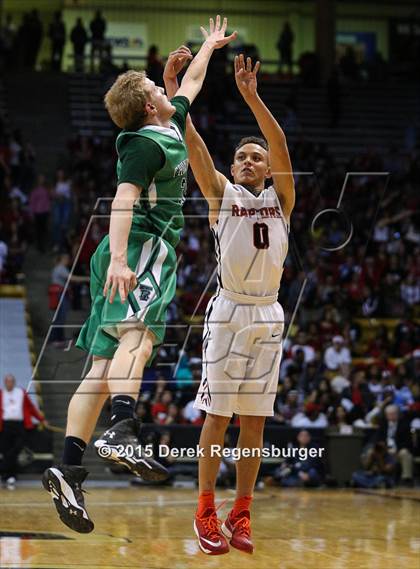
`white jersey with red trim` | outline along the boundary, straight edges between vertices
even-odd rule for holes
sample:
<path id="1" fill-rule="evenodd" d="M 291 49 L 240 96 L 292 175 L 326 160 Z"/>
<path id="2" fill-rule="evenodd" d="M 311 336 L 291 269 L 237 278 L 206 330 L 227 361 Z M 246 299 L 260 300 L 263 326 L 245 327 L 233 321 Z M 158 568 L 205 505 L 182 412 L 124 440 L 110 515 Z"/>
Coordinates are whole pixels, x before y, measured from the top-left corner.
<path id="1" fill-rule="evenodd" d="M 278 197 L 273 186 L 265 189 L 257 196 L 241 185 L 227 182 L 225 188 L 218 220 L 211 228 L 214 235 L 218 268 L 218 283 L 220 287 L 236 293 L 254 296 L 270 296 L 277 295 L 283 271 L 283 266 L 287 255 L 289 228 L 284 216 Z"/>

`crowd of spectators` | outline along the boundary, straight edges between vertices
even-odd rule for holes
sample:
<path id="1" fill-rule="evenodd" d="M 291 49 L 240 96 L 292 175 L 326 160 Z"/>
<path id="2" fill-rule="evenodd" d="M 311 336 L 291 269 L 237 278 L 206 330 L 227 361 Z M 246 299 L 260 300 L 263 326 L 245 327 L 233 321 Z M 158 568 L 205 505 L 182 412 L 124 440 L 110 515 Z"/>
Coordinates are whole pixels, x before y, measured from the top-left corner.
<path id="1" fill-rule="evenodd" d="M 416 227 L 416 205 L 414 180 L 419 164 L 417 155 L 393 155 L 391 159 L 405 167 L 394 169 L 390 188 L 375 220 L 380 187 L 367 177 L 350 184 L 348 205 L 355 233 L 350 243 L 335 252 L 318 246 L 321 242 L 335 244 L 342 239 L 343 228 L 337 223 L 328 224 L 317 232 L 310 231 L 312 213 L 321 201 L 325 207 L 334 206 L 329 190 L 343 174 L 344 166 L 337 166 L 326 148 L 302 141 L 290 148 L 295 170 L 316 170 L 317 180 L 302 176 L 297 179 L 297 205 L 293 215 L 291 251 L 286 263 L 279 297 L 289 323 L 298 298 L 300 308 L 285 341 L 273 422 L 298 428 L 331 427 L 344 431 L 378 425 L 387 405 L 395 402 L 403 415 L 414 421 L 419 409 L 420 355 L 420 328 L 415 320 L 418 315 L 420 236 Z M 216 285 L 214 251 L 206 221 L 206 207 L 194 182 L 190 179 L 190 200 L 185 204 L 186 226 L 178 250 L 178 294 L 169 309 L 167 343 L 160 351 L 155 367 L 147 371 L 139 409 L 142 416 L 161 425 L 176 423 L 202 424 L 202 414 L 192 408 L 194 394 L 201 377 L 201 325 L 207 302 Z M 107 213 L 113 193 L 109 180 L 113 179 L 115 155 L 111 142 L 79 137 L 71 142 L 71 190 L 77 223 L 71 223 L 59 246 L 74 256 L 80 245 L 99 192 L 104 197 L 97 209 L 97 213 Z M 90 226 L 78 260 L 77 274 L 88 274 L 89 258 L 107 229 L 107 219 L 96 219 Z M 370 170 L 390 167 L 391 156 L 382 156 L 371 152 L 352 159 L 349 169 Z M 362 318 L 381 318 L 396 319 L 397 323 L 380 324 L 373 329 L 362 325 Z M 226 172 L 227 164 L 212 143 L 211 125 L 209 143 L 217 164 Z M 399 198 L 398 187 L 406 188 L 404 205 Z M 185 343 L 189 324 L 196 325 Z M 302 282 L 307 280 L 302 294 Z M 205 138 L 208 131 L 202 127 Z"/>
<path id="2" fill-rule="evenodd" d="M 302 429 L 329 427 L 343 432 L 380 425 L 390 405 L 394 405 L 408 426 L 418 420 L 420 408 L 420 327 L 416 321 L 420 296 L 420 240 L 416 184 L 420 171 L 419 151 L 391 148 L 385 155 L 369 150 L 351 158 L 347 164 L 338 164 L 324 144 L 315 144 L 302 138 L 289 146 L 293 165 L 296 172 L 316 172 L 313 176 L 296 175 L 296 206 L 293 214 L 290 252 L 285 265 L 279 299 L 284 308 L 287 328 L 274 415 L 269 421 Z M 27 243 L 31 237 L 39 250 L 69 255 L 70 260 L 78 256 L 76 274 L 89 277 L 89 258 L 108 229 L 107 215 L 115 189 L 115 153 L 113 140 L 78 136 L 69 141 L 67 159 L 57 172 L 54 183 L 48 184 L 43 176 L 36 177 L 33 148 L 19 133 L 0 126 L 0 193 L 6 206 L 0 213 L 0 282 L 18 282 Z M 147 370 L 137 413 L 143 418 L 160 425 L 179 423 L 200 425 L 203 420 L 202 412 L 193 409 L 193 399 L 201 377 L 201 327 L 206 305 L 216 286 L 214 247 L 206 221 L 207 207 L 190 175 L 189 196 L 184 209 L 186 224 L 178 250 L 178 292 L 169 309 L 167 342 L 160 350 L 154 367 Z M 229 175 L 229 157 L 233 152 L 228 139 L 215 128 L 215 114 L 227 106 L 211 87 L 196 103 L 193 119 L 207 143 L 218 169 Z M 346 216 L 338 214 L 313 224 L 314 212 L 336 208 L 337 188 L 341 186 L 346 172 L 391 172 L 391 179 L 383 200 L 383 180 L 365 175 L 349 178 L 343 200 Z M 82 281 L 73 283 L 72 308 L 88 310 L 87 286 Z M 149 65 L 159 74 L 162 65 L 157 50 L 152 50 Z M 361 319 L 372 322 L 378 318 L 397 319 L 374 327 L 364 326 Z M 349 223 L 353 229 L 352 239 L 347 242 Z M 215 73 L 223 67 L 215 57 Z M 291 321 L 298 301 L 299 310 Z"/>
<path id="3" fill-rule="evenodd" d="M 21 131 L 10 128 L 0 116 L 0 201 L 1 205 L 0 214 L 0 283 L 14 283 L 19 282 L 23 279 L 22 268 L 26 251 L 31 234 L 30 225 L 31 213 L 30 192 L 35 182 L 35 153 L 33 147 L 22 135 Z"/>

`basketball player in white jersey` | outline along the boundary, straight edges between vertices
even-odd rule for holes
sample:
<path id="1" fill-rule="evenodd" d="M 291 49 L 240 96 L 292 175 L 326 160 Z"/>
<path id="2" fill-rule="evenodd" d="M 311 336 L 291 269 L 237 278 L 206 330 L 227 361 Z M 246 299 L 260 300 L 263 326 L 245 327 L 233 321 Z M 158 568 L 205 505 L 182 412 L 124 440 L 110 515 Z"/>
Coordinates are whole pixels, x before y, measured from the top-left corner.
<path id="1" fill-rule="evenodd" d="M 236 148 L 231 171 L 234 183 L 217 171 L 204 142 L 188 118 L 186 139 L 190 162 L 194 176 L 209 204 L 209 221 L 215 240 L 218 269 L 218 289 L 207 307 L 203 337 L 203 375 L 194 406 L 207 412 L 200 439 L 204 457 L 199 459 L 199 502 L 193 526 L 202 552 L 213 555 L 226 553 L 230 550 L 226 537 L 232 546 L 248 553 L 253 552 L 250 529 L 250 506 L 260 463 L 257 451 L 262 448 L 265 418 L 272 415 L 278 380 L 284 324 L 284 312 L 277 299 L 284 262 L 287 254 L 290 219 L 295 200 L 294 183 L 285 134 L 257 93 L 258 61 L 252 70 L 251 58 L 235 57 L 235 78 L 238 89 L 253 113 L 266 140 L 254 137 L 242 139 Z M 234 412 L 240 416 L 240 433 L 237 446 L 245 452 L 249 448 L 252 454 L 237 461 L 237 486 L 234 506 L 220 529 L 214 502 L 215 485 L 221 457 L 211 449 L 223 446 L 225 432 Z M 265 184 L 270 178 L 274 183 L 265 189 Z M 171 86 L 165 83 L 168 93 Z"/>

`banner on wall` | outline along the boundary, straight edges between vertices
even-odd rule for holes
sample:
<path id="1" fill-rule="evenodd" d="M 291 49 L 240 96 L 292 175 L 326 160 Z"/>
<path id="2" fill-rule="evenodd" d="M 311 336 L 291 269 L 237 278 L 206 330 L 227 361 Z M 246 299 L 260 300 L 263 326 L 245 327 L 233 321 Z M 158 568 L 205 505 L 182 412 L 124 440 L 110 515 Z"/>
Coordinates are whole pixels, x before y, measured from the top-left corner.
<path id="1" fill-rule="evenodd" d="M 336 46 L 337 58 L 340 59 L 345 53 L 347 48 L 350 47 L 355 51 L 356 61 L 360 64 L 373 59 L 377 49 L 377 42 L 376 33 L 372 32 L 339 32 L 336 36 Z"/>
<path id="2" fill-rule="evenodd" d="M 126 22 L 114 22 L 108 19 L 107 24 L 106 40 L 112 45 L 112 53 L 114 58 L 123 58 L 128 60 L 147 55 L 148 47 L 147 24 Z"/>

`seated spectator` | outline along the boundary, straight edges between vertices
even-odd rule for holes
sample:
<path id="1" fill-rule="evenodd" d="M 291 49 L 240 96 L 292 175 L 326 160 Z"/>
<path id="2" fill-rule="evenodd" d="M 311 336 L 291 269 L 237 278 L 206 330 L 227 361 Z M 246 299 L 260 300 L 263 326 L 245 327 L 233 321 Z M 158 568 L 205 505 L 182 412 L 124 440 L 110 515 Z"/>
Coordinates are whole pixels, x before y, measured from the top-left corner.
<path id="1" fill-rule="evenodd" d="M 289 424 L 293 418 L 296 414 L 302 412 L 302 406 L 299 402 L 299 396 L 297 390 L 292 390 L 287 393 L 285 404 L 280 401 L 282 400 L 277 400 L 274 411 L 274 415 L 271 420 L 277 423 Z"/>
<path id="2" fill-rule="evenodd" d="M 329 305 L 324 308 L 323 316 L 319 325 L 322 342 L 324 343 L 329 340 L 333 336 L 338 334 L 340 330 L 338 323 L 339 323 L 339 315 L 335 307 Z"/>
<path id="3" fill-rule="evenodd" d="M 393 355 L 396 357 L 408 356 L 412 350 L 418 347 L 420 334 L 420 326 L 416 323 L 407 315 L 404 319 L 402 319 L 396 327 L 394 333 L 394 342 Z"/>
<path id="4" fill-rule="evenodd" d="M 375 398 L 375 401 L 378 402 L 382 399 L 383 386 L 381 380 L 382 379 L 378 368 L 378 373 L 374 373 L 368 372 L 368 388 Z M 370 369 L 378 367 L 372 365 Z"/>
<path id="5" fill-rule="evenodd" d="M 309 363 L 315 359 L 315 352 L 314 348 L 307 343 L 307 336 L 304 331 L 300 331 L 297 335 L 296 339 L 296 343 L 292 346 L 292 355 L 294 355 L 297 350 L 302 350 L 304 353 L 304 359 L 305 363 Z"/>
<path id="6" fill-rule="evenodd" d="M 320 412 L 321 408 L 318 404 L 310 402 L 306 404 L 304 412 L 297 413 L 291 420 L 291 426 L 295 428 L 325 428 L 328 426 L 328 422 L 327 418 L 324 413 Z"/>
<path id="7" fill-rule="evenodd" d="M 414 402 L 413 394 L 411 388 L 411 380 L 407 377 L 403 378 L 395 378 L 394 404 L 398 406 L 401 412 L 407 411 Z"/>
<path id="8" fill-rule="evenodd" d="M 351 421 L 352 422 L 358 419 L 362 419 L 370 408 L 371 408 L 375 400 L 374 396 L 370 391 L 366 379 L 365 370 L 359 369 L 353 371 L 351 375 L 351 383 L 349 387 L 344 390 L 341 394 L 342 397 L 341 402 L 349 412 Z"/>
<path id="9" fill-rule="evenodd" d="M 328 408 L 333 404 L 334 400 L 339 400 L 332 388 L 330 382 L 326 378 L 322 378 L 319 383 L 317 388 L 311 393 L 309 397 L 309 401 L 315 403 L 319 405 L 322 412 L 327 412 Z"/>
<path id="10" fill-rule="evenodd" d="M 362 459 L 364 469 L 354 472 L 352 478 L 352 485 L 361 488 L 390 488 L 394 486 L 395 482 L 394 478 L 396 469 L 396 464 L 395 457 L 388 451 L 385 443 L 381 441 L 375 444 Z"/>
<path id="11" fill-rule="evenodd" d="M 151 409 L 152 417 L 154 422 L 160 424 L 165 424 L 168 417 L 169 406 L 172 402 L 173 397 L 171 391 L 165 388 L 159 395 L 158 399 L 153 404 Z"/>
<path id="12" fill-rule="evenodd" d="M 376 442 L 384 442 L 389 452 L 396 457 L 401 467 L 401 483 L 411 484 L 413 477 L 413 467 L 412 444 L 412 440 L 409 423 L 405 417 L 400 415 L 399 409 L 397 405 L 391 404 L 386 407 L 376 437 Z"/>
<path id="13" fill-rule="evenodd" d="M 306 430 L 301 430 L 297 436 L 297 445 L 293 445 L 292 450 L 297 448 L 298 452 L 293 456 L 292 452 L 289 452 L 289 456 L 282 465 L 275 470 L 273 477 L 274 482 L 284 487 L 318 487 L 322 483 L 323 475 L 323 468 L 322 461 L 319 456 L 311 457 L 308 451 L 316 447 L 311 444 L 311 434 Z"/>
<path id="14" fill-rule="evenodd" d="M 312 391 L 317 387 L 324 377 L 322 372 L 323 364 L 317 359 L 310 362 L 306 367 L 303 373 L 301 374 L 299 386 L 304 393 L 308 393 Z"/>
<path id="15" fill-rule="evenodd" d="M 135 413 L 142 423 L 152 423 L 153 421 L 151 413 L 151 409 L 150 404 L 148 401 L 143 401 L 139 400 L 137 403 L 136 410 L 135 408 Z"/>
<path id="16" fill-rule="evenodd" d="M 160 423 L 164 425 L 178 424 L 183 422 L 182 420 L 182 416 L 179 408 L 177 404 L 175 403 L 169 403 L 165 419 Z"/>
<path id="17" fill-rule="evenodd" d="M 420 285 L 418 281 L 413 273 L 409 273 L 402 283 L 400 287 L 400 292 L 401 298 L 407 305 L 412 306 L 417 306 L 420 302 Z"/>
<path id="18" fill-rule="evenodd" d="M 187 354 L 183 350 L 180 354 L 180 359 L 174 377 L 176 384 L 176 389 L 187 389 L 192 387 L 193 380 L 193 376 L 189 364 L 189 359 Z"/>
<path id="19" fill-rule="evenodd" d="M 203 414 L 201 410 L 194 407 L 195 399 L 193 399 L 185 406 L 182 412 L 183 417 L 187 422 L 195 425 L 199 425 L 203 424 Z"/>
<path id="20" fill-rule="evenodd" d="M 330 384 L 332 389 L 336 394 L 341 395 L 344 391 L 350 387 L 350 381 L 346 378 L 340 375 L 335 375 L 330 382 Z"/>
<path id="21" fill-rule="evenodd" d="M 303 373 L 306 367 L 305 362 L 305 355 L 303 349 L 300 347 L 293 351 L 294 345 L 292 349 L 292 357 L 284 359 L 281 365 L 280 372 L 280 379 L 283 379 L 292 372 L 299 374 Z"/>
<path id="22" fill-rule="evenodd" d="M 337 335 L 332 338 L 332 345 L 325 350 L 324 357 L 324 362 L 328 370 L 333 371 L 339 371 L 342 376 L 347 377 L 349 373 L 351 362 L 350 350 L 344 346 L 344 337 Z"/>
<path id="23" fill-rule="evenodd" d="M 337 432 L 341 434 L 350 434 L 354 431 L 350 423 L 350 419 L 349 415 L 346 410 L 342 405 L 338 405 L 332 412 L 329 417 L 330 429 L 331 432 Z"/>

